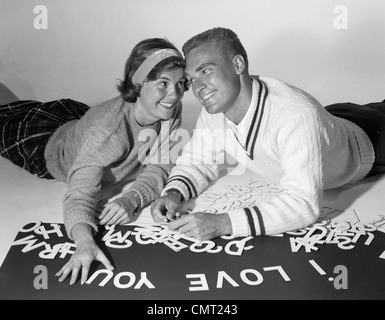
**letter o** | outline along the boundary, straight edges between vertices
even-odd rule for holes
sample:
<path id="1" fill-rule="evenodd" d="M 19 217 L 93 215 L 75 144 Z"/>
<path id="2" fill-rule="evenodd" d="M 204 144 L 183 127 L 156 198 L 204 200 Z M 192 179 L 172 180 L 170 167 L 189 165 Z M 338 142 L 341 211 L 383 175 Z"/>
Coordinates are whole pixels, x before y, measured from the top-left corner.
<path id="1" fill-rule="evenodd" d="M 25 224 L 27 225 L 24 225 L 20 231 L 20 232 L 27 233 L 33 231 L 39 227 L 40 227 L 41 223 L 41 221 L 34 221 L 36 222 L 32 222 Z M 31 226 L 30 227 L 26 229 L 27 226 Z"/>
<path id="2" fill-rule="evenodd" d="M 117 274 L 114 279 L 114 282 L 113 282 L 116 287 L 121 289 L 125 289 L 129 288 L 135 283 L 136 277 L 133 273 L 129 272 L 122 272 L 118 274 Z M 125 276 L 131 278 L 127 284 L 122 284 L 120 281 L 121 278 Z"/>
<path id="3" fill-rule="evenodd" d="M 249 285 L 255 286 L 261 284 L 263 281 L 263 277 L 259 271 L 252 269 L 246 269 L 242 271 L 240 275 L 243 282 Z M 257 278 L 258 279 L 254 281 L 250 280 L 247 276 L 248 273 L 254 274 Z"/>

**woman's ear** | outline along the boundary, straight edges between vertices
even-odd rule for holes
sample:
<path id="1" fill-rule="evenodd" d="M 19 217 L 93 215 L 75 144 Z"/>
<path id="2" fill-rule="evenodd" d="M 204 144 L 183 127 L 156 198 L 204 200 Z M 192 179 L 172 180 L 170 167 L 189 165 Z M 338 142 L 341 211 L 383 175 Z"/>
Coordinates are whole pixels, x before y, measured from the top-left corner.
<path id="1" fill-rule="evenodd" d="M 245 61 L 242 55 L 236 55 L 233 59 L 233 64 L 235 68 L 236 73 L 238 74 L 242 74 L 245 70 L 246 66 Z"/>

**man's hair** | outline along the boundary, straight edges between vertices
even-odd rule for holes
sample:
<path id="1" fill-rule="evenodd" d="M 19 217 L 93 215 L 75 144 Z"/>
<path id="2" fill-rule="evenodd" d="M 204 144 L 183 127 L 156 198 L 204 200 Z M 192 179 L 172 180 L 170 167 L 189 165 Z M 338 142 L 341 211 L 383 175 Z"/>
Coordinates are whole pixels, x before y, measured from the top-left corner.
<path id="1" fill-rule="evenodd" d="M 246 51 L 239 39 L 237 35 L 232 30 L 219 27 L 217 27 L 203 32 L 193 37 L 186 42 L 183 46 L 182 50 L 185 56 L 192 50 L 202 45 L 209 44 L 214 44 L 218 48 L 220 53 L 224 59 L 231 61 L 237 55 L 242 55 L 245 61 L 246 67 L 248 69 L 248 59 Z"/>

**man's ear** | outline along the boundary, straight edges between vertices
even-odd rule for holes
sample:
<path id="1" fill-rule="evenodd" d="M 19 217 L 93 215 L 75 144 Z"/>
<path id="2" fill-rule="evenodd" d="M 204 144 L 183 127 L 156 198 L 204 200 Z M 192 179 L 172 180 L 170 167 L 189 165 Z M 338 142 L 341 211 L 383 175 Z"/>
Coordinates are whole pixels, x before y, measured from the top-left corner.
<path id="1" fill-rule="evenodd" d="M 245 71 L 246 67 L 245 59 L 244 59 L 242 55 L 235 55 L 233 59 L 233 64 L 235 68 L 235 70 L 237 74 L 241 74 Z"/>

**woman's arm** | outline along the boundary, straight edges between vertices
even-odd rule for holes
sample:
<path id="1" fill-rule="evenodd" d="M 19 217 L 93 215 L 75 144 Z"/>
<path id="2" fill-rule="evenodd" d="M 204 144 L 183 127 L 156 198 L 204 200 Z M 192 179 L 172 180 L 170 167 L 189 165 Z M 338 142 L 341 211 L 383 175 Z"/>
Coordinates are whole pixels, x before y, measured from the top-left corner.
<path id="1" fill-rule="evenodd" d="M 99 217 L 99 223 L 102 225 L 113 225 L 126 224 L 132 221 L 136 215 L 138 211 L 142 208 L 140 197 L 138 193 L 134 191 L 128 191 L 125 195 L 110 202 L 105 205 Z"/>
<path id="2" fill-rule="evenodd" d="M 111 264 L 96 243 L 93 237 L 97 230 L 98 223 L 95 213 L 97 197 L 101 188 L 104 169 L 121 157 L 124 150 L 115 135 L 112 135 L 98 128 L 94 128 L 89 130 L 87 134 L 83 139 L 82 147 L 79 151 L 75 160 L 68 174 L 67 182 L 68 186 L 68 190 L 64 198 L 64 221 L 69 238 L 73 240 L 76 246 L 75 252 L 71 258 L 57 274 L 59 281 L 64 281 L 70 273 L 72 273 L 70 283 L 74 285 L 81 269 L 81 284 L 86 281 L 91 263 L 95 260 L 102 262 L 108 269 L 113 269 Z"/>

